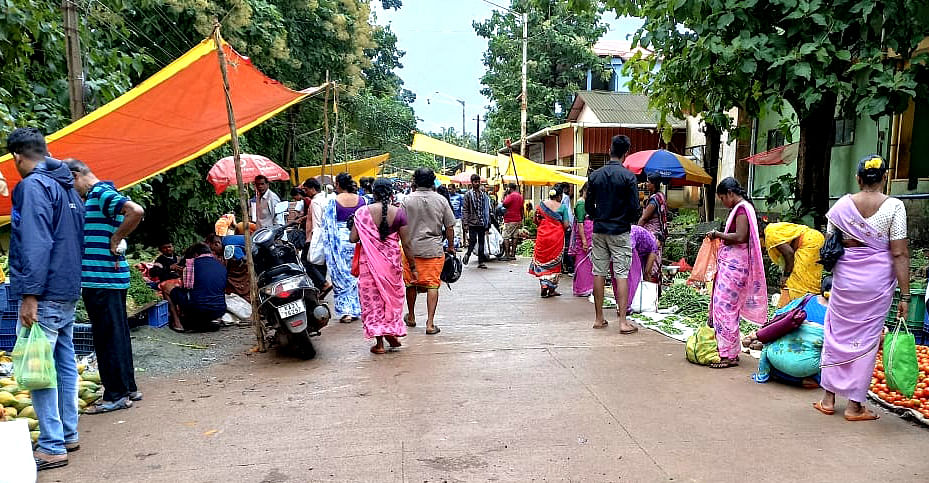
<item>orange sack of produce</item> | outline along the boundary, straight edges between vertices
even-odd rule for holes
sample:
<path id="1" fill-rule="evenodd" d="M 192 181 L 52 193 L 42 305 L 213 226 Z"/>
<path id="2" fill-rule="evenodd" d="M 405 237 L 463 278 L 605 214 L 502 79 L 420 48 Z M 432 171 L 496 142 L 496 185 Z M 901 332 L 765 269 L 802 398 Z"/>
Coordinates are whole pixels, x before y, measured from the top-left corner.
<path id="1" fill-rule="evenodd" d="M 719 249 L 721 241 L 718 239 L 705 238 L 699 251 L 690 276 L 687 281 L 688 284 L 699 283 L 705 284 L 714 280 L 717 269 L 717 253 Z"/>

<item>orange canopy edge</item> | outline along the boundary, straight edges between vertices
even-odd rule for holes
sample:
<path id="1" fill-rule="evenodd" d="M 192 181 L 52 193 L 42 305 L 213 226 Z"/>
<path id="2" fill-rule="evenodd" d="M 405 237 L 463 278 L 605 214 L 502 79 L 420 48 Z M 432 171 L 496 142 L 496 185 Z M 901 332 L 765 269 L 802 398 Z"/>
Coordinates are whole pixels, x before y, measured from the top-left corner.
<path id="1" fill-rule="evenodd" d="M 134 88 L 84 117 L 47 137 L 49 153 L 57 159 L 75 158 L 84 161 L 100 179 L 111 181 L 121 190 L 190 161 L 226 143 L 230 138 L 227 111 L 215 41 L 211 36 Z M 248 58 L 241 56 L 226 42 L 221 43 L 226 56 L 231 98 L 238 132 L 245 132 L 306 97 L 322 90 L 324 85 L 296 92 L 261 73 Z M 9 154 L 0 158 L 0 171 L 6 179 L 12 193 L 14 187 L 21 179 Z M 11 198 L 0 196 L 0 223 L 11 213 Z"/>

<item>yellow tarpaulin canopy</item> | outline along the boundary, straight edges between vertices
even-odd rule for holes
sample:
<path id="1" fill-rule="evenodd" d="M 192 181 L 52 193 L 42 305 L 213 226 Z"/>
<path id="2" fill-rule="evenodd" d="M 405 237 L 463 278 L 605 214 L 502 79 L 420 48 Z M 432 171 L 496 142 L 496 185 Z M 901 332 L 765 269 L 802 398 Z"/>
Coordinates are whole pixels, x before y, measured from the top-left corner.
<path id="1" fill-rule="evenodd" d="M 508 165 L 504 181 L 509 182 L 518 182 L 525 185 L 542 186 L 565 182 L 577 185 L 582 185 L 587 182 L 587 178 L 562 172 L 558 170 L 553 166 L 536 163 L 520 155 L 513 153 L 512 158 L 513 162 Z"/>
<path id="2" fill-rule="evenodd" d="M 472 150 L 447 143 L 419 133 L 415 133 L 410 150 L 429 153 L 454 159 L 474 164 L 494 167 L 498 166 L 498 161 L 496 156 Z"/>
<path id="3" fill-rule="evenodd" d="M 450 176 L 447 176 L 442 174 L 436 173 L 435 175 L 437 180 L 442 184 L 444 185 L 448 185 L 453 183 Z"/>
<path id="4" fill-rule="evenodd" d="M 342 172 L 347 172 L 353 176 L 356 180 L 362 177 L 376 177 L 379 167 L 390 158 L 389 152 L 384 154 L 364 159 L 341 163 L 327 164 L 324 171 L 322 166 L 299 167 L 296 172 L 300 180 L 304 180 L 325 174 L 335 176 Z"/>

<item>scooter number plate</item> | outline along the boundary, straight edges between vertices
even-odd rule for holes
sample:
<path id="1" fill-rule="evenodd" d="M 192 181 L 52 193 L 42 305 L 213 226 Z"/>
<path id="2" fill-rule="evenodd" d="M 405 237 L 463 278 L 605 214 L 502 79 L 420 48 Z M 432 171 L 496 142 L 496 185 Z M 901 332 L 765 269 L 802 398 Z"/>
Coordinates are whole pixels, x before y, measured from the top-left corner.
<path id="1" fill-rule="evenodd" d="M 305 311 L 305 307 L 302 300 L 298 300 L 278 307 L 278 311 L 281 318 L 288 318 L 296 315 L 301 313 Z"/>

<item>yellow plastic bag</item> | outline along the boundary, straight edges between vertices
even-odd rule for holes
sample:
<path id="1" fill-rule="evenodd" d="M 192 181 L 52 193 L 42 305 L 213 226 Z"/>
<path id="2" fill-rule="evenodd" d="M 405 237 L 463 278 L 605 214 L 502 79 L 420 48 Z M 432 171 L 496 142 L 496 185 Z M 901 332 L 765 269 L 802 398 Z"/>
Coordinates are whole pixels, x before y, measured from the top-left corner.
<path id="1" fill-rule="evenodd" d="M 688 338 L 685 347 L 685 354 L 688 361 L 695 364 L 707 365 L 721 362 L 718 351 L 717 342 L 714 329 L 704 325 Z"/>

